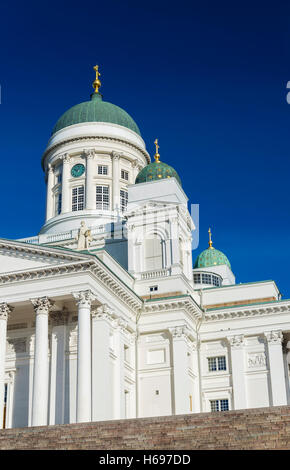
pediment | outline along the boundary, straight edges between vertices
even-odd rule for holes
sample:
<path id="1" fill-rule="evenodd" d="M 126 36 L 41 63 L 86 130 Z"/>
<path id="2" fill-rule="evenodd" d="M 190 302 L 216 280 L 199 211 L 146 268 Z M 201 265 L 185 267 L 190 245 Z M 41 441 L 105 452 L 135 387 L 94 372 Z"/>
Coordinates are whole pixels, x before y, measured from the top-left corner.
<path id="1" fill-rule="evenodd" d="M 7 273 L 30 270 L 41 267 L 56 266 L 79 261 L 83 260 L 85 258 L 77 253 L 69 253 L 69 250 L 62 250 L 57 248 L 43 247 L 34 245 L 32 246 L 27 243 L 11 241 L 0 239 L 0 274 Z"/>

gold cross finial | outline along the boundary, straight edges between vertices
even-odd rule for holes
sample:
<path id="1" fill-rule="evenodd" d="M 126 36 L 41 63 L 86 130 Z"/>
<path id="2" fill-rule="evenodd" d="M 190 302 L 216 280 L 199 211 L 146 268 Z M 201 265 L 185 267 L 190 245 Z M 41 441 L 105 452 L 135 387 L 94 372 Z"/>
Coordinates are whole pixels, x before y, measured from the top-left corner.
<path id="1" fill-rule="evenodd" d="M 101 83 L 99 79 L 100 78 L 98 77 L 102 75 L 100 74 L 98 68 L 99 70 L 99 66 L 97 65 L 92 68 L 95 70 L 96 74 L 96 79 L 94 81 L 92 85 L 95 90 L 95 93 L 98 93 L 99 91 L 99 89 L 101 85 Z"/>
<path id="2" fill-rule="evenodd" d="M 160 158 L 160 156 L 158 152 L 159 148 L 158 141 L 157 137 L 154 142 L 154 143 L 156 147 L 156 152 L 154 157 L 156 162 L 159 162 Z"/>
<path id="3" fill-rule="evenodd" d="M 211 235 L 211 230 L 210 227 L 208 231 L 209 235 L 209 248 L 213 248 L 212 245 L 212 241 L 211 237 L 212 233 Z"/>

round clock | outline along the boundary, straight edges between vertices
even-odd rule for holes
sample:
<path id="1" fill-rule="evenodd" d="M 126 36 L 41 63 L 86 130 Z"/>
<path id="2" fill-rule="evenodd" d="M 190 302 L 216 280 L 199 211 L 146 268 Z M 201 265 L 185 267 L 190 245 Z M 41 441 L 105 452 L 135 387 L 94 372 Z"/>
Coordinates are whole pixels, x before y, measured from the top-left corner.
<path id="1" fill-rule="evenodd" d="M 85 168 L 83 164 L 77 164 L 73 166 L 71 170 L 71 175 L 74 177 L 79 177 L 83 175 L 85 171 Z"/>

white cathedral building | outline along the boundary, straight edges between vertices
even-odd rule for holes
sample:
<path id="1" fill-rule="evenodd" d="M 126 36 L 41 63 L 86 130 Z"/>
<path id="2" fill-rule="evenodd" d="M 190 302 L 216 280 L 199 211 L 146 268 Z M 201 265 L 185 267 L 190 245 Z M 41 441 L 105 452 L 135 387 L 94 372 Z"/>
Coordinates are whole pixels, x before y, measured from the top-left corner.
<path id="1" fill-rule="evenodd" d="M 290 356 L 290 300 L 282 300 L 276 283 L 271 280 L 237 284 L 228 258 L 214 247 L 210 235 L 208 248 L 192 257 L 192 236 L 195 226 L 188 209 L 188 199 L 183 190 L 180 178 L 173 168 L 161 161 L 156 140 L 155 162 L 151 161 L 138 127 L 132 118 L 121 108 L 103 100 L 100 91 L 98 66 L 91 100 L 73 106 L 59 118 L 41 160 L 47 186 L 46 219 L 38 235 L 20 240 L 0 239 L 0 425 L 7 428 L 228 410 L 290 404 L 289 368 Z"/>

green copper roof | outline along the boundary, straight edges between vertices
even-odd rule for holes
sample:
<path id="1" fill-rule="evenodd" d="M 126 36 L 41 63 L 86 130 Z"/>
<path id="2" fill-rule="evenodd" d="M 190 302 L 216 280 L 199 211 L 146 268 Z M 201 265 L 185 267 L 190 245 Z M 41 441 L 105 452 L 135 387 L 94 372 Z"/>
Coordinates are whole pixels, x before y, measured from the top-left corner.
<path id="1" fill-rule="evenodd" d="M 170 166 L 165 163 L 158 161 L 154 161 L 142 169 L 137 176 L 136 181 L 135 179 L 135 184 L 162 179 L 166 178 L 175 177 L 181 186 L 181 181 L 179 176 L 175 170 Z"/>
<path id="2" fill-rule="evenodd" d="M 229 261 L 227 257 L 220 251 L 212 247 L 210 247 L 201 253 L 200 253 L 195 262 L 194 267 L 195 268 L 199 268 L 210 267 L 220 265 L 227 265 L 231 270 L 231 266 Z"/>
<path id="3" fill-rule="evenodd" d="M 111 103 L 102 100 L 102 96 L 98 93 L 92 93 L 90 101 L 83 102 L 74 106 L 65 112 L 59 119 L 53 129 L 52 134 L 66 127 L 76 124 L 86 122 L 106 122 L 120 125 L 129 129 L 140 135 L 140 130 L 135 122 L 128 113 L 119 107 Z"/>

